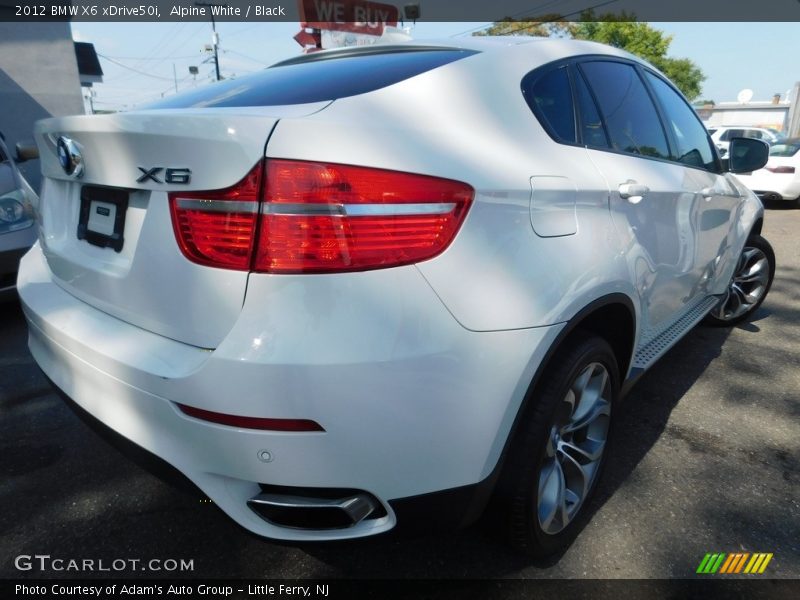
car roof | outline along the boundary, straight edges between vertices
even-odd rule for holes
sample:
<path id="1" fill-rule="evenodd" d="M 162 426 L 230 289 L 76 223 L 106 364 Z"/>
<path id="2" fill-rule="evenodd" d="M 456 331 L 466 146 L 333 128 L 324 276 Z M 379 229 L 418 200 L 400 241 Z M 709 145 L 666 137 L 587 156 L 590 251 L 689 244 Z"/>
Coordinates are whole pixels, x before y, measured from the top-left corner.
<path id="1" fill-rule="evenodd" d="M 530 60 L 533 49 L 540 50 L 543 59 L 542 63 L 578 55 L 605 55 L 625 58 L 644 64 L 648 64 L 638 57 L 621 49 L 596 42 L 558 38 L 510 35 L 512 36 L 473 36 L 458 38 L 439 38 L 375 44 L 367 46 L 356 46 L 324 50 L 295 57 L 277 63 L 271 66 L 281 66 L 357 55 L 410 51 L 419 51 L 441 49 L 466 50 L 475 51 L 487 55 L 503 55 L 508 58 L 516 56 Z"/>

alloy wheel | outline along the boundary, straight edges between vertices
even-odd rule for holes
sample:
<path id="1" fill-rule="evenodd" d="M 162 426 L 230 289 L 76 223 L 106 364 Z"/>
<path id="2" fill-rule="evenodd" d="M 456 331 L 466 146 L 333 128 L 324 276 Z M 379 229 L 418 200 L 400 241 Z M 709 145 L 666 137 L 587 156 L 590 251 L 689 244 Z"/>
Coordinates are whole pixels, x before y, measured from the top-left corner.
<path id="1" fill-rule="evenodd" d="M 559 533 L 573 520 L 591 489 L 598 472 L 606 445 L 610 423 L 611 397 L 610 373 L 602 363 L 592 362 L 579 372 L 559 405 L 550 431 L 538 480 L 537 512 L 540 527 L 546 533 L 552 535 Z"/>
<path id="2" fill-rule="evenodd" d="M 770 276 L 770 268 L 769 261 L 765 253 L 759 247 L 747 246 L 740 257 L 725 296 L 711 312 L 712 316 L 721 321 L 731 321 L 737 319 L 751 310 L 760 302 L 769 286 Z"/>

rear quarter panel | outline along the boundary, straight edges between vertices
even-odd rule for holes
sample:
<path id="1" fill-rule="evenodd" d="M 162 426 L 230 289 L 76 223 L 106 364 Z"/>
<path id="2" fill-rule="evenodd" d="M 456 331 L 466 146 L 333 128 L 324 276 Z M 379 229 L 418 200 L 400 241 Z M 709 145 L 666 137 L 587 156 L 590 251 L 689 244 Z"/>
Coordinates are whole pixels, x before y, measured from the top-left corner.
<path id="1" fill-rule="evenodd" d="M 281 119 L 267 146 L 267 157 L 336 162 L 425 174 L 467 182 L 476 190 L 474 203 L 459 234 L 449 248 L 437 258 L 417 264 L 421 272 L 456 319 L 468 330 L 489 331 L 540 326 L 566 321 L 597 297 L 614 292 L 627 293 L 636 303 L 622 251 L 610 220 L 607 183 L 580 148 L 557 144 L 544 131 L 526 104 L 520 89 L 521 77 L 539 65 L 564 57 L 569 49 L 558 44 L 533 43 L 503 52 L 479 54 L 371 93 L 338 100 L 325 110 L 301 119 Z M 532 176 L 566 176 L 578 187 L 577 234 L 546 238 L 537 236 L 531 224 Z M 597 52 L 598 46 L 587 44 L 587 51 Z"/>

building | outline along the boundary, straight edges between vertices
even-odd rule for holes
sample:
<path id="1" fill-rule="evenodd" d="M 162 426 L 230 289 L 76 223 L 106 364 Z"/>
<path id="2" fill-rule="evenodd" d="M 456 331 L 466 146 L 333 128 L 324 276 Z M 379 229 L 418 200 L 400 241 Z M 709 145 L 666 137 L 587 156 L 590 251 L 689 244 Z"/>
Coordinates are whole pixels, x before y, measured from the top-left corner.
<path id="1" fill-rule="evenodd" d="M 775 129 L 790 137 L 800 136 L 800 109 L 798 108 L 800 91 L 800 81 L 794 87 L 789 99 L 783 99 L 777 94 L 769 101 L 725 102 L 695 105 L 696 111 L 707 127 L 732 126 L 748 126 Z"/>
<path id="2" fill-rule="evenodd" d="M 44 22 L 38 23 L 0 22 L 0 119 L 0 130 L 4 133 L 7 145 L 12 149 L 17 142 L 31 139 L 34 122 L 46 117 L 85 113 L 78 64 L 69 22 Z M 20 169 L 33 188 L 38 190 L 40 182 L 40 167 L 38 159 L 20 164 Z"/>

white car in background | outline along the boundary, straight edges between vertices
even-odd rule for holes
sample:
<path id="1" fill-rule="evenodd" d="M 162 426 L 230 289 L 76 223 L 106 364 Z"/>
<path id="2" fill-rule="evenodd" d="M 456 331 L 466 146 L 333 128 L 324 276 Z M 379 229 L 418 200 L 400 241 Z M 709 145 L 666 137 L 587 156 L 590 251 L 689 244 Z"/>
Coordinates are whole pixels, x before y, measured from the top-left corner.
<path id="1" fill-rule="evenodd" d="M 780 142 L 784 137 L 777 131 L 772 129 L 746 126 L 721 126 L 708 128 L 709 133 L 721 156 L 725 157 L 728 151 L 730 140 L 735 137 L 759 139 L 771 145 Z"/>
<path id="2" fill-rule="evenodd" d="M 759 140 L 733 139 L 728 173 L 694 110 L 662 73 L 629 53 L 591 42 L 540 38 L 500 38 L 348 48 L 299 56 L 245 77 L 208 85 L 130 113 L 45 119 L 34 129 L 43 165 L 40 242 L 23 258 L 19 284 L 32 355 L 57 388 L 101 423 L 175 466 L 233 519 L 256 534 L 275 539 L 316 541 L 370 536 L 408 525 L 424 528 L 466 524 L 479 516 L 493 494 L 512 543 L 536 555 L 559 551 L 577 534 L 604 461 L 610 429 L 622 393 L 700 320 L 727 327 L 751 316 L 767 295 L 775 270 L 774 252 L 760 235 L 764 207 L 732 174 L 764 166 L 769 146 Z"/>
<path id="3" fill-rule="evenodd" d="M 0 300 L 14 295 L 18 268 L 20 260 L 36 240 L 38 234 L 31 202 L 36 198 L 36 194 L 18 170 L 14 158 L 10 153 L 0 133 Z"/>
<path id="4" fill-rule="evenodd" d="M 757 194 L 762 200 L 777 201 L 791 201 L 800 207 L 800 138 L 792 138 L 773 145 L 770 149 L 768 162 L 764 168 L 755 171 L 750 174 L 738 174 L 740 181 Z"/>

